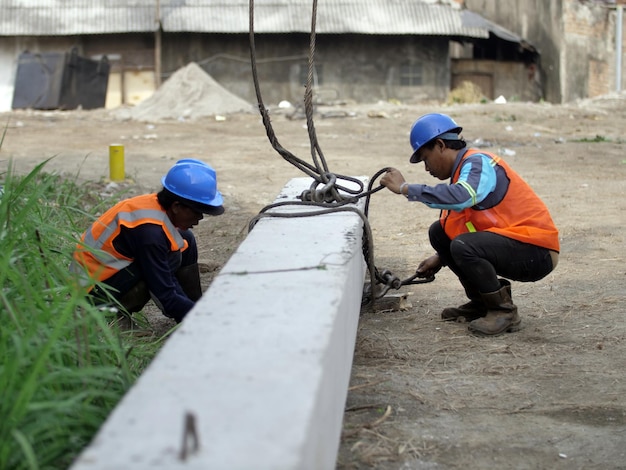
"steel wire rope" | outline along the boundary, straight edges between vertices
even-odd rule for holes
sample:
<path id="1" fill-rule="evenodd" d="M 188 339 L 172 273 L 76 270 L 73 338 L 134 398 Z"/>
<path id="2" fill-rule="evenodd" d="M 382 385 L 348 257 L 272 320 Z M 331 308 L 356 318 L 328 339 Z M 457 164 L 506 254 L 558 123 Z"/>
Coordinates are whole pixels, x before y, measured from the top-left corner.
<path id="1" fill-rule="evenodd" d="M 307 217 L 345 211 L 355 212 L 362 219 L 364 227 L 362 249 L 370 277 L 370 292 L 374 294 L 376 283 L 382 279 L 374 263 L 374 250 L 372 233 L 368 218 L 370 195 L 385 188 L 381 185 L 372 190 L 373 183 L 380 175 L 386 172 L 388 168 L 381 169 L 370 180 L 367 191 L 363 191 L 363 182 L 357 178 L 331 173 L 318 141 L 313 120 L 313 93 L 312 88 L 316 34 L 317 0 L 313 1 L 307 81 L 305 91 L 304 104 L 313 165 L 299 158 L 281 145 L 273 129 L 268 111 L 264 104 L 260 88 L 256 63 L 256 49 L 254 27 L 254 0 L 249 0 L 249 39 L 253 81 L 259 109 L 267 136 L 273 148 L 287 161 L 315 180 L 308 191 L 304 191 L 300 197 L 301 201 L 280 202 L 266 206 L 249 224 L 249 232 L 260 219 L 266 217 L 292 218 Z M 270 209 L 287 205 L 310 206 L 321 207 L 319 211 L 292 212 L 288 213 L 268 212 Z M 352 204 L 362 197 L 366 198 L 364 213 L 355 207 L 344 207 L 348 204 Z M 337 184 L 337 178 L 355 183 L 360 189 L 356 190 Z M 371 294 L 370 303 L 374 302 L 376 296 Z M 320 184 L 324 185 L 321 190 L 316 189 Z M 348 196 L 342 195 L 339 191 L 344 191 Z M 334 203 L 330 208 L 328 203 Z"/>
<path id="2" fill-rule="evenodd" d="M 289 218 L 295 218 L 308 217 L 333 213 L 350 211 L 356 213 L 363 221 L 362 253 L 366 262 L 370 279 L 368 303 L 373 304 L 376 298 L 375 291 L 377 283 L 384 283 L 392 280 L 383 276 L 376 267 L 374 261 L 374 253 L 373 236 L 367 213 L 369 208 L 370 194 L 381 190 L 383 185 L 371 191 L 372 184 L 379 176 L 387 171 L 386 167 L 377 172 L 369 183 L 366 200 L 365 211 L 362 211 L 353 206 L 346 206 L 349 204 L 353 204 L 359 199 L 356 196 L 342 201 L 329 207 L 329 204 L 312 201 L 282 201 L 267 205 L 249 222 L 248 232 L 251 231 L 260 219 L 268 217 Z M 320 210 L 314 211 L 282 213 L 278 212 L 268 212 L 272 209 L 289 205 L 313 207 L 319 207 Z"/>
<path id="3" fill-rule="evenodd" d="M 317 12 L 317 0 L 313 1 L 313 15 L 309 57 L 309 66 L 305 96 L 305 111 L 307 118 L 307 126 L 314 165 L 299 158 L 281 145 L 273 129 L 268 109 L 264 105 L 259 84 L 257 67 L 254 25 L 254 0 L 249 1 L 249 38 L 253 80 L 259 109 L 267 136 L 273 148 L 287 161 L 314 180 L 309 191 L 302 194 L 302 198 L 320 202 L 331 202 L 340 201 L 345 197 L 338 191 L 342 191 L 350 195 L 357 195 L 362 198 L 368 194 L 363 192 L 363 184 L 361 180 L 349 176 L 330 173 L 317 139 L 313 122 L 312 82 L 315 44 L 315 19 Z M 358 189 L 347 187 L 332 181 L 333 176 L 338 180 L 345 180 L 356 184 Z M 319 185 L 324 185 L 323 190 L 314 190 Z"/>
<path id="4" fill-rule="evenodd" d="M 312 185 L 309 196 L 311 200 L 318 200 L 320 196 L 333 201 L 341 201 L 342 197 L 338 191 L 336 182 L 330 185 L 329 172 L 327 163 L 318 141 L 313 118 L 313 93 L 312 89 L 314 65 L 314 58 L 316 46 L 316 29 L 317 7 L 317 0 L 313 0 L 313 8 L 311 16 L 311 27 L 307 79 L 304 97 L 304 105 L 308 134 L 309 133 L 311 157 L 318 170 L 320 178 L 320 182 L 325 184 L 321 193 L 314 192 Z M 361 192 L 363 188 L 362 183 L 359 187 Z"/>

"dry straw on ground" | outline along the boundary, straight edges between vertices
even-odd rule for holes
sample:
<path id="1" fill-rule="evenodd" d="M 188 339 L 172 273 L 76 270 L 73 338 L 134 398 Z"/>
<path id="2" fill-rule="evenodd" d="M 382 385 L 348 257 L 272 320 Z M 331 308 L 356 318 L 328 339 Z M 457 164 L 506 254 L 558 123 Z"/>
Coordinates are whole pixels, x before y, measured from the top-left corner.
<path id="1" fill-rule="evenodd" d="M 455 104 L 466 104 L 486 102 L 487 100 L 482 91 L 476 84 L 468 81 L 463 81 L 459 86 L 450 91 L 446 102 L 448 105 Z"/>

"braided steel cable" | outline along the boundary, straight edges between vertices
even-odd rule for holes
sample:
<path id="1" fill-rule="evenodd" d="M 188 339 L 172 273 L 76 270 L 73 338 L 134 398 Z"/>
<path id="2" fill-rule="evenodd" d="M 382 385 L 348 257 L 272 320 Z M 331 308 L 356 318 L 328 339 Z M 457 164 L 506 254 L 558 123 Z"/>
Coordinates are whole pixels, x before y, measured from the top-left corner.
<path id="1" fill-rule="evenodd" d="M 253 81 L 259 109 L 267 136 L 273 148 L 287 161 L 314 180 L 309 191 L 304 192 L 301 198 L 305 200 L 310 200 L 318 202 L 339 202 L 345 198 L 355 196 L 364 197 L 372 193 L 364 193 L 362 181 L 354 177 L 331 173 L 318 141 L 313 120 L 313 93 L 312 88 L 315 45 L 315 33 L 317 10 L 317 0 L 313 0 L 312 26 L 309 55 L 307 81 L 304 100 L 308 134 L 309 136 L 313 164 L 309 163 L 298 157 L 281 145 L 273 129 L 269 112 L 264 104 L 260 88 L 256 63 L 256 49 L 254 27 L 254 0 L 249 1 L 249 39 Z M 336 183 L 340 180 L 348 181 L 357 185 L 356 189 Z M 321 185 L 323 190 L 315 189 Z M 333 177 L 334 174 L 335 181 L 330 184 Z"/>
<path id="2" fill-rule="evenodd" d="M 260 88 L 256 63 L 256 49 L 254 27 L 254 0 L 249 0 L 249 39 L 253 81 L 259 109 L 267 136 L 273 148 L 288 162 L 313 179 L 313 182 L 308 190 L 303 191 L 298 202 L 290 201 L 277 203 L 266 206 L 249 224 L 249 232 L 261 218 L 270 217 L 289 218 L 308 217 L 336 212 L 354 212 L 363 220 L 363 235 L 362 248 L 370 278 L 370 292 L 366 302 L 373 304 L 377 297 L 375 288 L 378 283 L 386 283 L 389 287 L 381 292 L 382 296 L 391 287 L 398 288 L 406 282 L 410 282 L 413 278 L 401 282 L 389 273 L 383 279 L 374 263 L 374 249 L 372 233 L 368 218 L 370 195 L 383 189 L 382 185 L 372 189 L 374 183 L 388 168 L 381 169 L 372 177 L 365 192 L 363 183 L 360 179 L 330 172 L 325 158 L 317 138 L 313 117 L 313 89 L 312 89 L 316 35 L 317 0 L 313 0 L 308 69 L 304 100 L 307 127 L 310 143 L 310 149 L 313 165 L 299 158 L 280 144 L 273 129 L 268 109 L 264 105 Z M 269 211 L 274 208 L 288 205 L 314 206 L 321 210 L 283 213 Z M 355 203 L 362 197 L 366 198 L 364 213 L 355 207 L 346 206 Z M 337 183 L 340 179 L 357 184 L 358 190 Z"/>

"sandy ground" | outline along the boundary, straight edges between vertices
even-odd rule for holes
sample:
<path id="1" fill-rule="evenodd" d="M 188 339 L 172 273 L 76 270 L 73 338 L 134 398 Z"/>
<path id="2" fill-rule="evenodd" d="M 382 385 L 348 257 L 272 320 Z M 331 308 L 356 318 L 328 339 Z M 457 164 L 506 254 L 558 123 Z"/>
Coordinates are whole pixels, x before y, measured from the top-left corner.
<path id="1" fill-rule="evenodd" d="M 439 321 L 440 309 L 464 303 L 462 289 L 452 274 L 444 269 L 431 284 L 403 287 L 398 293 L 408 293 L 409 307 L 403 311 L 362 312 L 337 469 L 428 469 L 487 468 L 510 469 L 626 469 L 626 321 L 625 235 L 626 212 L 625 97 L 615 96 L 564 106 L 523 103 L 459 105 L 442 109 L 464 126 L 464 136 L 476 146 L 500 153 L 535 189 L 549 207 L 560 230 L 563 251 L 557 269 L 540 283 L 513 283 L 513 296 L 522 317 L 522 331 L 494 338 L 479 338 L 469 335 L 465 325 Z M 0 115 L 7 132 L 0 153 L 0 175 L 6 170 L 10 158 L 16 171 L 26 172 L 37 163 L 52 156 L 46 170 L 106 183 L 108 176 L 108 145 L 118 143 L 125 145 L 127 182 L 121 185 L 132 194 L 158 189 L 161 176 L 178 157 L 197 157 L 214 165 L 228 212 L 221 217 L 203 220 L 197 228 L 205 288 L 246 234 L 248 221 L 274 199 L 289 178 L 303 176 L 271 149 L 258 114 L 244 114 L 154 123 L 119 120 L 106 110 L 93 111 L 14 112 Z M 318 138 L 331 170 L 339 174 L 371 176 L 385 166 L 401 168 L 411 182 L 436 183 L 422 168 L 409 165 L 408 130 L 414 118 L 443 108 L 382 104 L 318 108 L 315 120 Z M 369 214 L 374 236 L 376 266 L 405 278 L 413 274 L 419 262 L 431 254 L 426 231 L 438 212 L 383 190 L 372 197 Z M 282 146 L 310 162 L 309 140 L 304 121 L 288 119 L 286 111 L 272 110 L 274 129 Z M 172 326 L 159 314 L 149 317 L 156 332 Z"/>

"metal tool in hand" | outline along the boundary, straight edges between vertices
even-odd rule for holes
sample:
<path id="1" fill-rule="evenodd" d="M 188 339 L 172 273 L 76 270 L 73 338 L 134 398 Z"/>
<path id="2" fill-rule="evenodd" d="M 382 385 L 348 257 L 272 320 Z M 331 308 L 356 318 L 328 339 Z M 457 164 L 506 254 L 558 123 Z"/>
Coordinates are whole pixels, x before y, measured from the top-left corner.
<path id="1" fill-rule="evenodd" d="M 384 297 L 388 292 L 392 288 L 396 290 L 405 285 L 422 284 L 431 282 L 435 280 L 435 276 L 423 277 L 423 274 L 417 271 L 413 276 L 402 280 L 388 270 L 384 270 L 380 273 L 377 268 L 375 271 L 376 285 L 376 291 L 373 297 L 375 300 Z M 370 301 L 372 297 L 371 288 L 371 284 L 367 284 L 364 286 L 362 302 L 364 304 Z M 381 286 L 379 290 L 378 286 Z"/>

